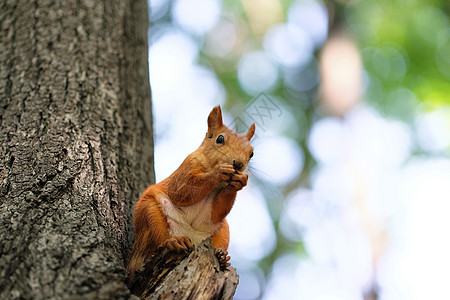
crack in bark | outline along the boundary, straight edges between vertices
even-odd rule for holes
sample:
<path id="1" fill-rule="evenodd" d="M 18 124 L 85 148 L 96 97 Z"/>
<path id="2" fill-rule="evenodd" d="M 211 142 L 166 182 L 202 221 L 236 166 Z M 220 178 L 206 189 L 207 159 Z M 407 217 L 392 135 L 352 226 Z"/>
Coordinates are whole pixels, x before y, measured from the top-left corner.
<path id="1" fill-rule="evenodd" d="M 12 19 L 11 24 L 12 29 L 11 31 L 10 46 L 10 50 L 6 64 L 8 69 L 7 73 L 5 89 L 5 95 L 4 100 L 7 101 L 11 101 L 11 95 L 13 82 L 11 77 L 14 71 L 14 61 L 13 59 L 15 50 L 16 42 L 16 20 L 15 16 L 13 12 L 16 11 L 17 7 L 17 2 L 13 7 L 10 14 Z M 5 111 L 9 103 L 6 103 L 5 107 L 4 105 Z M 8 33 L 6 35 L 10 34 L 9 33 L 9 27 L 8 29 Z"/>

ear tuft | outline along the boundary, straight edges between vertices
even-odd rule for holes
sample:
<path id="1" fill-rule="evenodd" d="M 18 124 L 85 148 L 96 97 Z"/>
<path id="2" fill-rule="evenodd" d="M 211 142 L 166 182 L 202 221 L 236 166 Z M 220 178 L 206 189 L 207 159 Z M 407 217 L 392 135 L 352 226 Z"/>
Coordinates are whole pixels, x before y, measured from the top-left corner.
<path id="1" fill-rule="evenodd" d="M 208 117 L 208 134 L 207 132 L 208 137 L 212 137 L 217 130 L 223 125 L 222 116 L 222 114 L 220 106 L 217 106 L 213 108 Z"/>
<path id="2" fill-rule="evenodd" d="M 255 132 L 255 123 L 253 123 L 250 127 L 247 133 L 246 134 L 246 138 L 250 141 L 253 136 Z"/>

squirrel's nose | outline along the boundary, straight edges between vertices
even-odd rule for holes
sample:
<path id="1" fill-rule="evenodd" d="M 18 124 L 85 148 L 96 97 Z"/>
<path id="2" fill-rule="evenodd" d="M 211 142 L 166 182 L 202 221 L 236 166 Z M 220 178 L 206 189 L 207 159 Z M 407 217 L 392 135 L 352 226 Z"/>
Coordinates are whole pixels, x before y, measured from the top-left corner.
<path id="1" fill-rule="evenodd" d="M 244 165 L 242 161 L 238 160 L 234 160 L 233 163 L 233 168 L 238 171 L 242 169 Z"/>

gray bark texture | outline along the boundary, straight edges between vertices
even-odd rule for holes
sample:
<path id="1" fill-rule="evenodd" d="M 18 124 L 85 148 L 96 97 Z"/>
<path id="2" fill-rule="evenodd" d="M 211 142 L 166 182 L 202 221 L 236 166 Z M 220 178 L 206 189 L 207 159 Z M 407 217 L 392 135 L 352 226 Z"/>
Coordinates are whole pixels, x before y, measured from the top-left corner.
<path id="1" fill-rule="evenodd" d="M 128 289 L 125 268 L 126 259 L 133 240 L 132 207 L 145 187 L 154 182 L 152 118 L 148 72 L 148 50 L 147 41 L 148 13 L 146 0 L 110 0 L 106 1 L 86 0 L 2 0 L 0 4 L 0 299 L 127 299 L 136 298 L 132 293 L 142 294 L 142 298 L 203 299 L 230 299 L 234 293 L 238 278 L 235 271 L 221 271 L 213 251 L 209 245 L 202 246 L 178 260 L 167 253 L 153 258 L 152 276 L 143 276 Z"/>
<path id="2" fill-rule="evenodd" d="M 0 299 L 102 299 L 129 298 L 130 294 L 125 282 L 124 264 L 133 236 L 131 208 L 147 184 L 154 183 L 152 124 L 148 68 L 147 23 L 147 1 L 119 0 L 97 1 L 93 0 L 35 1 L 7 0 L 0 2 Z"/>
<path id="3" fill-rule="evenodd" d="M 197 299 L 201 300 L 214 299 L 232 299 L 237 286 L 239 277 L 233 268 L 228 270 L 222 271 L 215 254 L 215 249 L 211 245 L 211 237 L 190 252 L 180 253 L 174 254 L 163 248 L 148 260 L 144 264 L 136 273 L 129 283 L 130 290 L 134 294 L 145 300 L 156 300 L 169 299 L 178 300 Z"/>

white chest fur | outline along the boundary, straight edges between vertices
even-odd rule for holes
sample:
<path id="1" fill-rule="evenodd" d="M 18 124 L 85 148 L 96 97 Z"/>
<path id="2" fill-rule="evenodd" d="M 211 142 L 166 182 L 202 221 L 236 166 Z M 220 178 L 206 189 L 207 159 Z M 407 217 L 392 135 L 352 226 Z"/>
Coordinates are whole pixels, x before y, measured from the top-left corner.
<path id="1" fill-rule="evenodd" d="M 183 207 L 178 207 L 172 203 L 172 202 L 166 195 L 161 195 L 159 198 L 163 212 L 166 216 L 170 231 L 170 236 L 188 236 L 194 244 L 197 245 L 206 238 L 211 236 L 219 230 L 220 223 L 214 224 L 211 221 L 212 204 L 216 193 L 212 193 L 205 198 L 191 206 Z"/>

